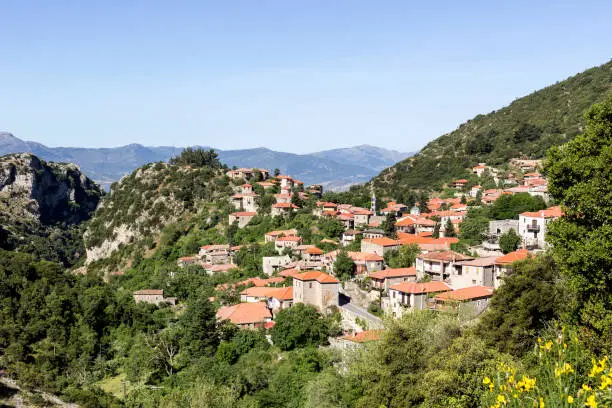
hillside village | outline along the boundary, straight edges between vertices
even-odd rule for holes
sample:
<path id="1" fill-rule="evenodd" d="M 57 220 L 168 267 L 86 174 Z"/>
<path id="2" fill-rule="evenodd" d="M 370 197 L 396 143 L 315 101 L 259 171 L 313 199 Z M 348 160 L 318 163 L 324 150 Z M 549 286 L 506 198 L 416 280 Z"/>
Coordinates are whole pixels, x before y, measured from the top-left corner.
<path id="1" fill-rule="evenodd" d="M 417 202 L 412 207 L 389 199 L 379 209 L 376 197 L 372 193 L 370 209 L 346 203 L 325 201 L 321 185 L 304 186 L 299 180 L 264 169 L 237 168 L 227 171 L 226 175 L 235 186 L 229 202 L 235 211 L 228 215 L 228 225 L 240 229 L 248 228 L 252 220 L 262 213 L 281 219 L 297 211 L 309 201 L 312 205 L 311 218 L 321 220 L 336 220 L 343 228 L 340 239 L 324 238 L 317 242 L 304 240 L 296 228 L 266 231 L 261 244 L 273 246 L 277 255 L 261 257 L 262 276 L 217 285 L 217 295 L 209 300 L 218 303 L 217 319 L 228 320 L 244 329 L 270 329 L 278 312 L 299 303 L 312 305 L 325 314 L 341 312 L 343 333 L 339 339 L 367 341 L 379 338 L 375 333 L 382 329 L 385 316 L 398 318 L 412 310 L 436 310 L 459 309 L 470 315 L 478 315 L 486 308 L 494 292 L 512 270 L 512 264 L 546 249 L 546 224 L 562 215 L 560 208 L 553 206 L 536 211 L 522 211 L 516 219 L 490 220 L 482 244 L 467 247 L 460 244 L 462 225 L 472 208 L 491 207 L 500 197 L 524 194 L 549 202 L 546 177 L 540 172 L 541 161 L 514 159 L 509 164 L 510 171 L 503 171 L 482 163 L 471 169 L 472 178 L 449 181 L 446 189 L 422 204 Z M 248 244 L 213 243 L 201 247 L 198 253 L 179 258 L 176 265 L 180 268 L 193 267 L 201 268 L 209 275 L 225 274 L 237 269 L 236 256 L 241 251 L 248 250 Z M 176 298 L 164 298 L 162 290 L 144 290 L 133 293 L 136 301 L 157 304 L 162 302 L 175 303 Z M 512 251 L 502 253 L 499 242 L 503 234 L 516 234 L 517 238 Z M 397 265 L 393 258 L 406 251 L 413 251 L 409 264 Z M 346 269 L 347 262 L 351 273 L 340 276 L 338 268 Z M 274 200 L 265 204 L 263 194 L 273 195 Z M 484 188 L 483 184 L 492 182 L 498 188 Z"/>

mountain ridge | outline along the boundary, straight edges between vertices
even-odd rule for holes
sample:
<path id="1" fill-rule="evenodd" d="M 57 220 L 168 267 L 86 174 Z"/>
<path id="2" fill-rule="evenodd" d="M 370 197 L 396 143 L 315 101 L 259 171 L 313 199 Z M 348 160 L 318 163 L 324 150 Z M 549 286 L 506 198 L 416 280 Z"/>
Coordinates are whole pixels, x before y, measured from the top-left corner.
<path id="1" fill-rule="evenodd" d="M 418 153 L 385 169 L 367 184 L 374 186 L 378 196 L 392 195 L 400 201 L 413 189 L 438 189 L 453 179 L 466 177 L 470 174 L 468 169 L 482 161 L 491 165 L 504 166 L 510 158 L 519 157 L 534 159 L 543 158 L 548 148 L 565 143 L 582 132 L 585 125 L 584 113 L 591 105 L 602 101 L 612 93 L 612 59 L 606 63 L 589 69 L 512 101 L 508 105 L 487 114 L 480 114 L 461 124 L 454 131 L 446 133 L 430 142 Z"/>
<path id="2" fill-rule="evenodd" d="M 398 158 L 406 158 L 412 153 L 404 153 L 368 145 L 349 147 L 307 154 L 299 154 L 277 151 L 264 147 L 230 150 L 215 149 L 219 154 L 221 161 L 229 166 L 248 167 L 279 168 L 282 173 L 289 173 L 308 184 L 321 183 L 328 189 L 344 189 L 351 185 L 368 181 L 382 169 L 394 164 Z M 70 162 L 79 165 L 83 171 L 108 190 L 111 184 L 140 166 L 152 162 L 165 161 L 181 152 L 184 148 L 172 146 L 146 146 L 136 143 L 110 148 L 64 147 L 48 147 L 37 142 L 21 140 L 9 132 L 0 132 L 0 155 L 14 153 L 29 152 L 46 160 L 57 162 Z M 367 162 L 359 162 L 360 157 L 368 157 Z M 354 158 L 349 160 L 343 156 L 349 156 Z"/>

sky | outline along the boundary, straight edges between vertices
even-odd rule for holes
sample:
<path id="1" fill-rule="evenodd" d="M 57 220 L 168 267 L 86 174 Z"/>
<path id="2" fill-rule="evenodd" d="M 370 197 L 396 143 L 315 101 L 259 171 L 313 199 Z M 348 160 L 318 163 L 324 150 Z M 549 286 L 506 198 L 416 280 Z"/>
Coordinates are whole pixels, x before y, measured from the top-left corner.
<path id="1" fill-rule="evenodd" d="M 367 144 L 408 152 L 414 151 L 476 115 L 501 108 L 517 98 L 609 60 L 612 54 L 612 1 L 529 1 L 293 0 L 141 1 L 121 0 L 55 1 L 0 0 L 0 128 L 24 140 L 33 140 L 51 146 L 111 147 L 133 143 L 148 145 L 201 145 L 227 149 L 258 147 L 300 153 Z"/>

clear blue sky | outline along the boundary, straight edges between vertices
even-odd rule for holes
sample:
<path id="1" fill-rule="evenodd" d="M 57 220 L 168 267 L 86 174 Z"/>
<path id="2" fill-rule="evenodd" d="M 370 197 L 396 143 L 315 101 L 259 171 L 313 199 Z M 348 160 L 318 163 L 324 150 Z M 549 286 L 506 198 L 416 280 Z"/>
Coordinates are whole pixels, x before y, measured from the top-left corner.
<path id="1" fill-rule="evenodd" d="M 299 153 L 367 143 L 404 151 L 414 150 L 477 114 L 497 109 L 526 94 L 608 60 L 612 55 L 612 1 L 459 1 L 359 0 L 129 1 L 0 0 L 0 130 L 10 131 L 22 139 L 38 141 L 51 146 L 83 146 L 110 147 L 134 142 L 149 145 L 209 145 L 224 149 L 262 146 Z"/>

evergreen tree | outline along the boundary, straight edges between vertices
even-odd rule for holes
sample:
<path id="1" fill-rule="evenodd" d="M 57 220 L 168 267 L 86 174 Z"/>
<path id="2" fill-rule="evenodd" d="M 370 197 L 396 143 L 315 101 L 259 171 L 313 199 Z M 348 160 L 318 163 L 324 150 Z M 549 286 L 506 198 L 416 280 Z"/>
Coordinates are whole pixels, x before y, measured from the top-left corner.
<path id="1" fill-rule="evenodd" d="M 395 214 L 393 211 L 387 214 L 382 226 L 385 234 L 385 236 L 392 238 L 396 238 L 396 225 L 397 219 Z"/>
<path id="2" fill-rule="evenodd" d="M 346 281 L 354 277 L 355 271 L 355 264 L 353 260 L 348 255 L 346 251 L 343 249 L 338 252 L 333 269 L 334 273 L 341 281 Z"/>
<path id="3" fill-rule="evenodd" d="M 446 223 L 445 226 L 445 237 L 456 237 L 456 235 L 457 235 L 453 224 L 450 218 L 448 218 Z"/>
<path id="4" fill-rule="evenodd" d="M 499 240 L 499 245 L 503 253 L 506 254 L 517 250 L 521 242 L 521 237 L 516 233 L 514 229 L 510 229 L 510 230 L 503 234 L 501 236 Z"/>

